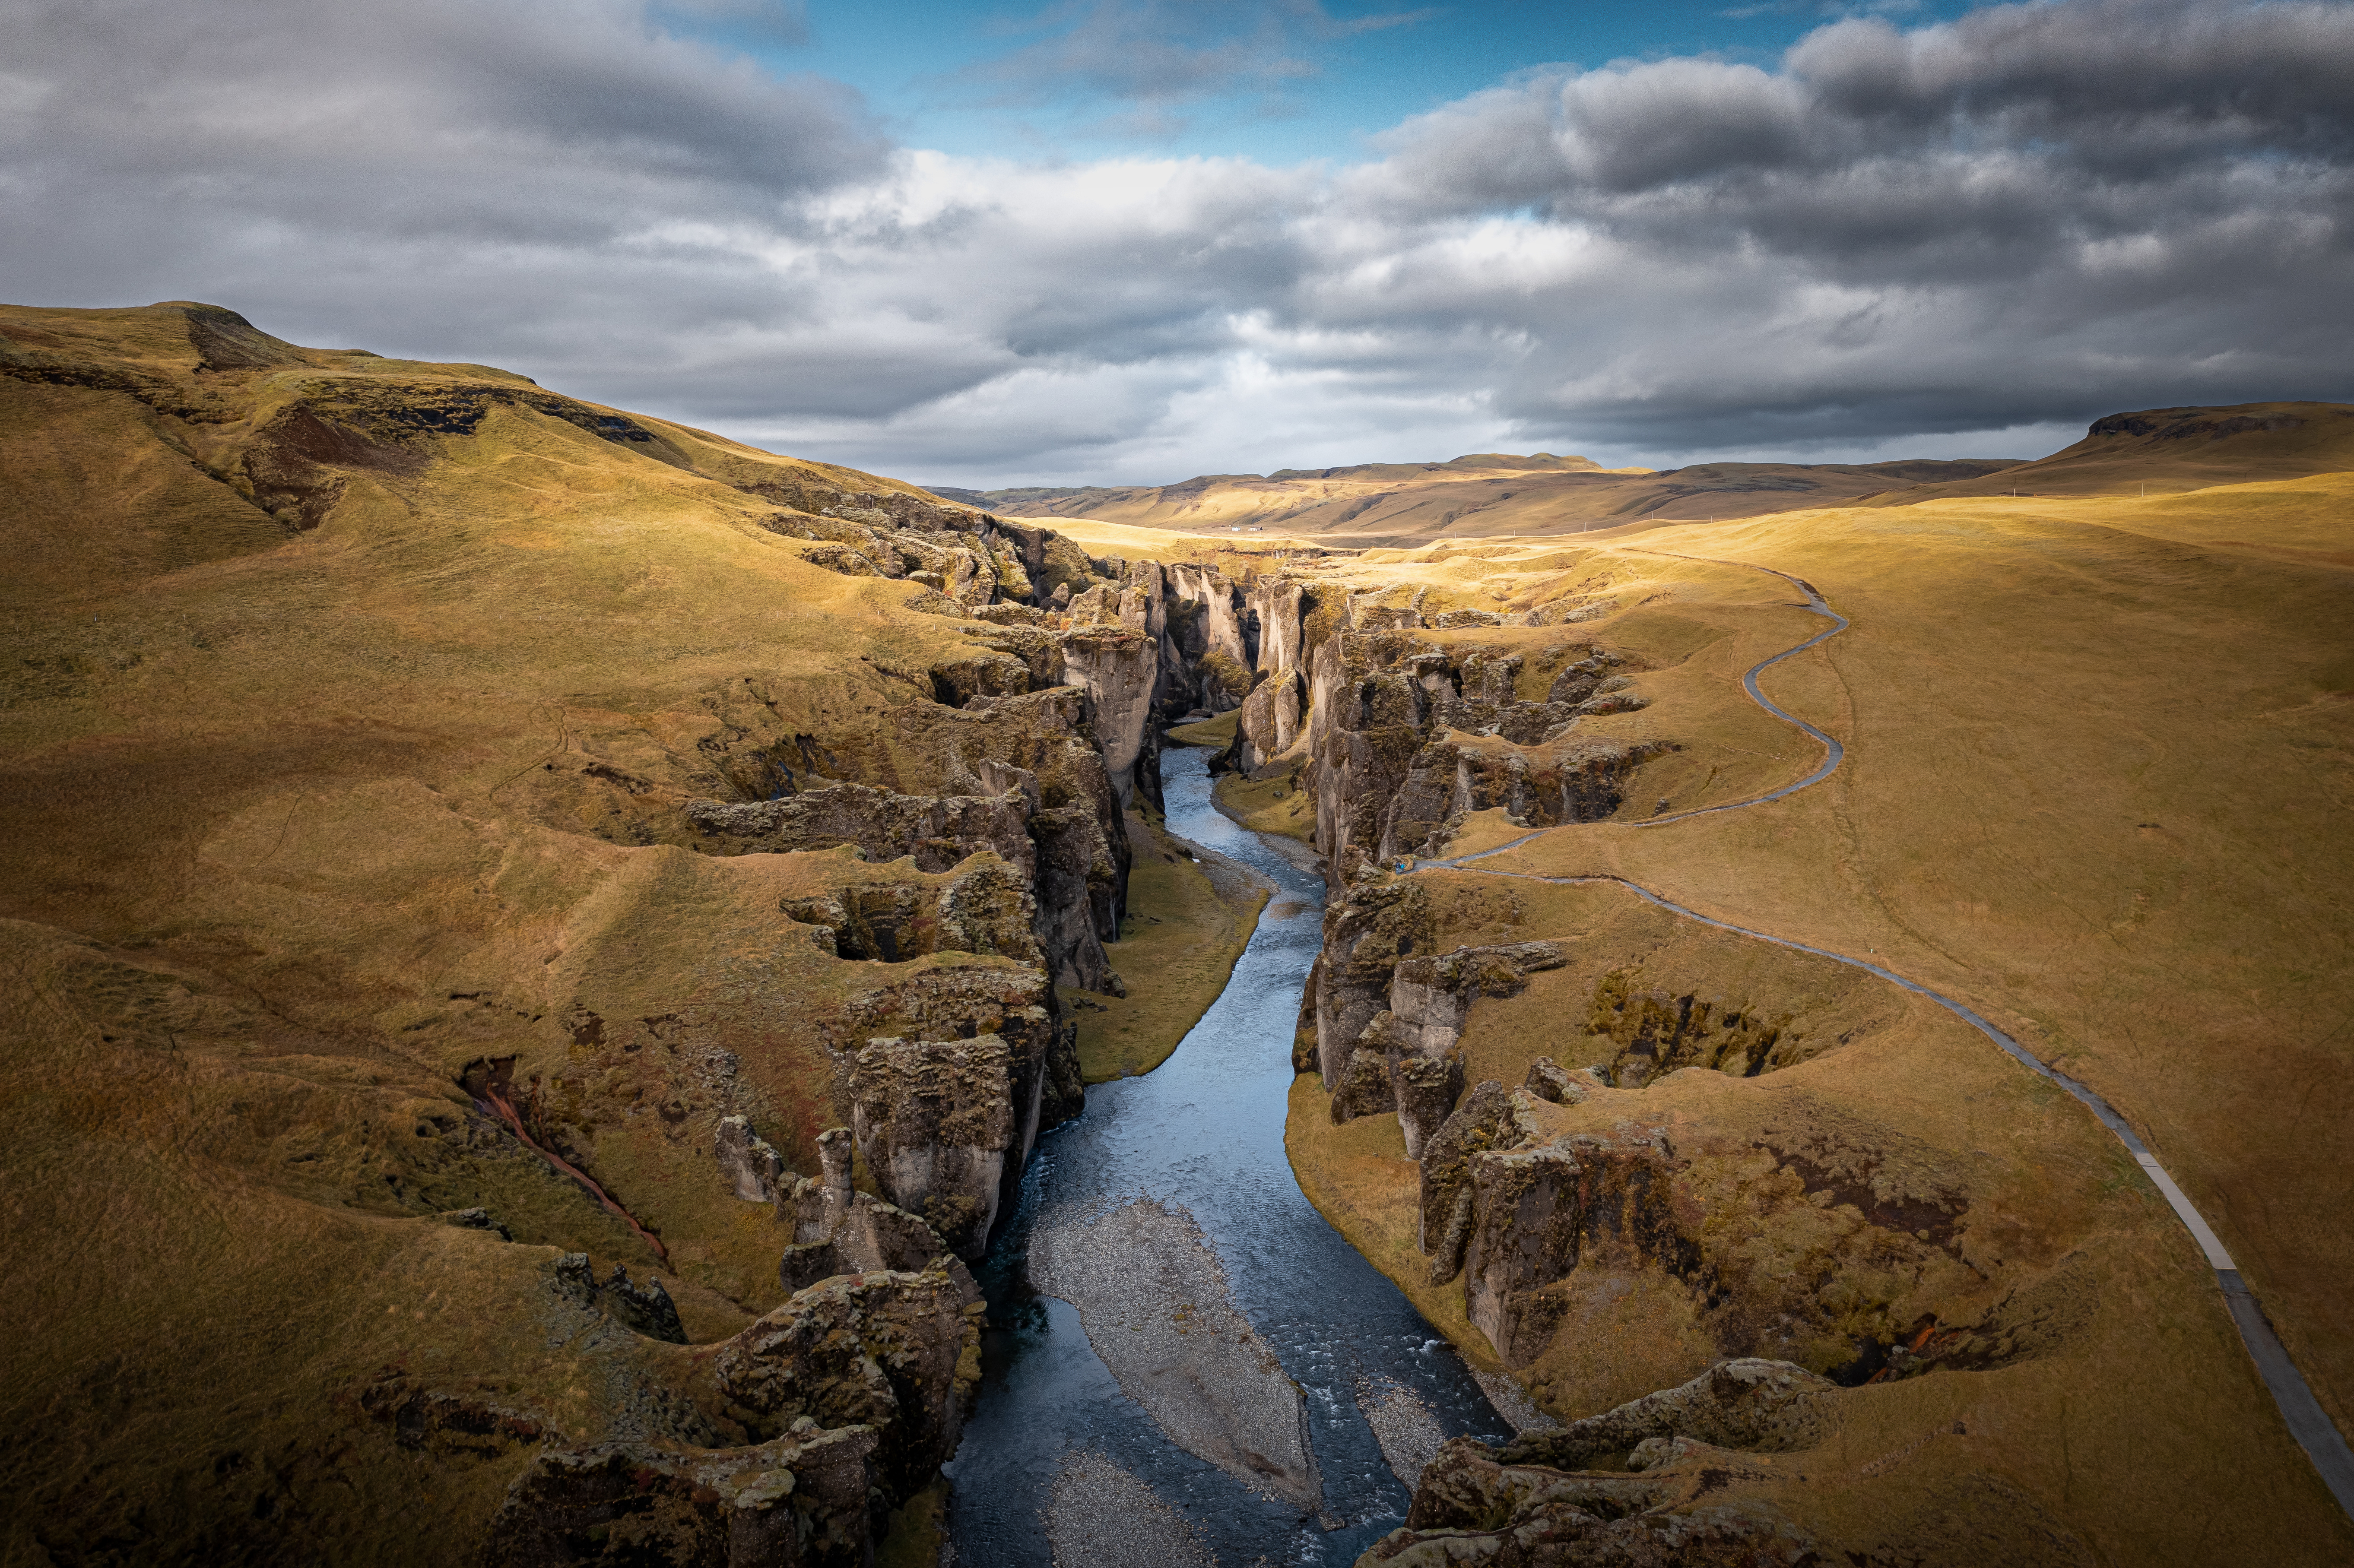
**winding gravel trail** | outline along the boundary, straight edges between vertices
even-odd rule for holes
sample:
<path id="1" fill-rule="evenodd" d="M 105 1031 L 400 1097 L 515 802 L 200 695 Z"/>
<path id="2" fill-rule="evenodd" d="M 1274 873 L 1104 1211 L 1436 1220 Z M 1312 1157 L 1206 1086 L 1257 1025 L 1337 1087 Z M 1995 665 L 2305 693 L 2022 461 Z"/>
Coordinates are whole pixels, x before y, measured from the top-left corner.
<path id="1" fill-rule="evenodd" d="M 2231 1315 L 2292 1434 L 2343 1510 L 2354 1518 L 2354 1450 L 2323 1410 L 2219 1237 L 2147 1146 L 2108 1102 L 2087 1086 L 2052 1067 L 1967 1005 L 1876 963 L 1703 915 L 1625 877 L 1607 874 L 1554 876 L 1504 871 L 1474 864 L 1562 829 L 1543 829 L 1489 850 L 1449 859 L 1418 862 L 1410 871 L 1453 870 L 1564 885 L 1611 883 L 1681 918 L 1861 969 L 1937 1003 L 1971 1025 L 2024 1067 L 2066 1089 L 2121 1140 L 2194 1238 L 2213 1271 Z M 1834 623 L 1811 637 L 1757 663 L 1744 673 L 1743 686 L 1753 701 L 1825 746 L 1823 761 L 1802 779 L 1746 800 L 1649 819 L 1635 825 L 1649 828 L 1776 800 L 1819 783 L 1834 773 L 1846 754 L 1840 740 L 1781 708 L 1764 694 L 1757 683 L 1762 673 L 1834 637 L 1850 625 L 1811 584 L 1791 574 L 1748 564 L 1676 555 L 1675 559 L 1762 571 L 1793 584 L 1807 597 L 1805 608 Z"/>

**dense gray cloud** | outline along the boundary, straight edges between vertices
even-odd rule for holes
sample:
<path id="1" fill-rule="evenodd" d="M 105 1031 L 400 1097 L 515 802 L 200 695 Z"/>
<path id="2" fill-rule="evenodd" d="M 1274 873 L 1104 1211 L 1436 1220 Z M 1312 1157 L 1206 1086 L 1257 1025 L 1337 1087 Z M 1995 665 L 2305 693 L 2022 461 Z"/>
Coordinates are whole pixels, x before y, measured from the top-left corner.
<path id="1" fill-rule="evenodd" d="M 221 0 L 198 10 L 141 0 L 0 1 L 10 52 L 0 59 L 0 261 L 11 297 L 56 304 L 209 297 L 302 340 L 510 364 L 546 382 L 795 450 L 949 483 L 1172 479 L 1186 473 L 1540 447 L 1652 462 L 1717 454 L 2031 453 L 2116 408 L 2354 394 L 2354 5 L 2090 0 L 1988 9 L 1935 28 L 1843 20 L 1810 34 L 1773 68 L 1687 58 L 1534 74 L 1398 126 L 1361 165 L 1279 169 L 1235 159 L 1134 158 L 1029 164 L 885 147 L 848 92 L 819 80 L 784 80 L 663 31 L 664 12 L 631 0 L 416 0 L 394 9 L 314 0 Z"/>

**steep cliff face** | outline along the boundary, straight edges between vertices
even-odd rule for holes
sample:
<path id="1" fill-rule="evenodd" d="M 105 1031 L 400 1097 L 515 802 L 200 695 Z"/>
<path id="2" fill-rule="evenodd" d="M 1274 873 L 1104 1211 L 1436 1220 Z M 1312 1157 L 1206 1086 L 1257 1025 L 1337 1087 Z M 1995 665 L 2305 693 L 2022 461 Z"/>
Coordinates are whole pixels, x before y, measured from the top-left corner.
<path id="1" fill-rule="evenodd" d="M 674 839 L 708 854 L 814 852 L 853 846 L 870 863 L 912 858 L 917 870 L 943 873 L 984 852 L 1012 868 L 1042 963 L 1061 983 L 1090 991 L 1120 989 L 1105 945 L 1117 939 L 1131 855 L 1121 814 L 1127 789 L 1151 766 L 1153 735 L 1133 712 L 1102 707 L 1085 684 L 1064 684 L 1062 633 L 1054 634 L 1055 679 L 1040 683 L 1022 659 L 991 651 L 1015 692 L 975 694 L 955 709 L 918 695 L 858 727 L 827 735 L 783 734 L 773 706 L 753 692 L 724 692 L 713 705 L 726 726 L 706 778 L 753 800 L 677 799 L 672 818 L 661 785 L 590 755 L 566 779 L 539 785 L 549 814 L 604 825 L 628 821 L 632 837 L 657 842 Z M 883 945 L 864 935 L 837 948 L 843 956 L 896 960 L 943 949 L 1013 953 L 1004 941 L 972 947 L 952 934 Z M 1115 634 L 1103 680 L 1116 690 L 1121 643 Z M 1120 762 L 1115 774 L 1101 738 L 1108 728 Z M 812 920 L 848 935 L 843 922 L 821 915 Z M 1093 645 L 1105 638 L 1088 631 L 1069 634 Z M 950 667 L 962 676 L 974 668 L 968 660 Z"/>
<path id="2" fill-rule="evenodd" d="M 1038 1111 L 1046 1077 L 1043 1030 L 1032 1029 L 1011 1042 L 996 1033 L 949 1041 L 874 1040 L 856 1054 L 851 1079 L 854 1136 L 877 1184 L 894 1204 L 923 1217 L 961 1256 L 981 1256 L 1001 1209 L 1010 1208 L 1038 1128 Z"/>
<path id="3" fill-rule="evenodd" d="M 1270 577 L 1254 584 L 1246 597 L 1246 613 L 1257 630 L 1257 668 L 1271 674 L 1299 669 L 1303 662 L 1303 617 L 1308 608 L 1307 592 L 1303 583 Z"/>
<path id="4" fill-rule="evenodd" d="M 1585 684 L 1582 673 L 1553 683 L 1560 696 L 1535 703 L 1515 695 L 1522 658 L 1480 649 L 1451 650 L 1398 626 L 1342 632 L 1317 647 L 1309 677 L 1309 730 L 1318 807 L 1318 848 L 1334 866 L 1434 853 L 1469 812 L 1501 807 L 1517 821 L 1537 828 L 1607 818 L 1622 805 L 1626 779 L 1641 763 L 1669 748 L 1669 743 L 1587 740 L 1577 733 L 1579 719 L 1640 707 L 1639 696 L 1624 689 L 1594 696 L 1606 675 Z M 1597 648 L 1587 662 L 1606 669 L 1627 662 Z M 1396 610 L 1366 619 L 1420 618 Z"/>
<path id="5" fill-rule="evenodd" d="M 1307 698 L 1305 681 L 1296 668 L 1287 667 L 1259 683 L 1241 704 L 1233 765 L 1246 777 L 1256 777 L 1290 750 L 1302 735 Z"/>
<path id="6" fill-rule="evenodd" d="M 1087 692 L 1089 722 L 1123 810 L 1140 796 L 1157 808 L 1160 796 L 1154 697 L 1159 673 L 1158 648 L 1152 637 L 1129 629 L 1097 626 L 1068 632 L 1062 648 L 1066 681 Z"/>

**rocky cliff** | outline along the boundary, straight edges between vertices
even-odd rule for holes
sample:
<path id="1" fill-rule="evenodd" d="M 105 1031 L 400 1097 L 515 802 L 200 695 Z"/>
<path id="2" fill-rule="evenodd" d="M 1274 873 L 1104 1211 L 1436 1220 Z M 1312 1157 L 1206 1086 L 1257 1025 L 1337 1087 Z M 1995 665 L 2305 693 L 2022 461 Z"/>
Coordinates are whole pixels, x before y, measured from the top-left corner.
<path id="1" fill-rule="evenodd" d="M 497 1417 L 508 1429 L 536 1428 L 537 1450 L 508 1487 L 482 1561 L 545 1565 L 604 1563 L 858 1565 L 871 1563 L 892 1510 L 927 1486 L 955 1451 L 979 1368 L 979 1292 L 931 1238 L 931 1259 L 904 1270 L 877 1266 L 817 1280 L 730 1339 L 663 1358 L 648 1366 L 642 1415 L 586 1442 L 522 1411 Z M 444 1427 L 470 1425 L 462 1411 L 426 1405 Z"/>

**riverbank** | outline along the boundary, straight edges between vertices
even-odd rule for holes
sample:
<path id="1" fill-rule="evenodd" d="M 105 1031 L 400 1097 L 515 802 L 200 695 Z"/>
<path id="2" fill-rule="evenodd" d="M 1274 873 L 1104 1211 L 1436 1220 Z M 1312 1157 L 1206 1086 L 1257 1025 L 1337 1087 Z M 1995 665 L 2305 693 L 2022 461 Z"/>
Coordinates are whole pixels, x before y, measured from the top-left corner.
<path id="1" fill-rule="evenodd" d="M 1082 1075 L 1089 1085 L 1147 1074 L 1161 1065 L 1224 991 L 1276 885 L 1245 863 L 1180 837 L 1131 810 L 1126 823 L 1134 855 L 1129 880 L 1128 913 L 1108 955 L 1126 989 L 1126 997 L 1064 989 L 1063 1001 L 1078 1023 L 1077 1047 Z"/>
<path id="2" fill-rule="evenodd" d="M 1298 763 L 1289 773 L 1253 780 L 1233 771 L 1215 777 L 1212 800 L 1219 811 L 1246 829 L 1277 841 L 1269 845 L 1304 869 L 1320 871 L 1321 863 L 1311 853 L 1305 861 L 1286 846 L 1312 843 L 1315 828 L 1313 794 L 1299 789 Z M 1222 750 L 1235 741 L 1241 711 L 1234 711 L 1171 729 L 1168 737 L 1192 746 Z"/>

